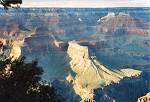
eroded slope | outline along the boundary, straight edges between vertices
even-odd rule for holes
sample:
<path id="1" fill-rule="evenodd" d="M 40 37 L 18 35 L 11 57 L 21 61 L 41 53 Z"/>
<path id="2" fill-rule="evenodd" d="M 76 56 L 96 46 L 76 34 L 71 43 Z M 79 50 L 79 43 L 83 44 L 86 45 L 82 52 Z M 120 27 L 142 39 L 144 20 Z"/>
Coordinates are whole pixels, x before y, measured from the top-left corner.
<path id="1" fill-rule="evenodd" d="M 74 41 L 70 41 L 69 44 L 68 50 L 67 52 L 70 58 L 71 58 L 70 65 L 72 69 L 76 74 L 75 78 L 70 75 L 66 78 L 73 86 L 74 89 L 76 93 L 77 94 L 81 97 L 83 101 L 86 100 L 93 100 L 93 89 L 100 88 L 98 87 L 103 87 L 111 84 L 112 83 L 117 83 L 122 79 L 125 77 L 137 76 L 140 75 L 141 72 L 137 70 L 126 68 L 127 69 L 116 70 L 112 70 L 107 68 L 99 62 L 97 61 L 95 56 L 91 56 L 89 50 L 87 46 L 83 46 L 78 44 L 78 43 Z"/>

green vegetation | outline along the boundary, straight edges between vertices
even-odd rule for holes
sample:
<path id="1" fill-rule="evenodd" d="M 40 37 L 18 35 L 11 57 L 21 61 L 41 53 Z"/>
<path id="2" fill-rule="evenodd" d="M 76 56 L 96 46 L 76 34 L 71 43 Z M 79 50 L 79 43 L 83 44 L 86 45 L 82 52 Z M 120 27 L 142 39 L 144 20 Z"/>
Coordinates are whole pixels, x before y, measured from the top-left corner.
<path id="1" fill-rule="evenodd" d="M 59 95 L 54 87 L 49 84 L 44 84 L 45 82 L 41 80 L 41 76 L 43 72 L 42 68 L 38 66 L 37 62 L 35 61 L 31 63 L 25 63 L 24 60 L 26 58 L 22 58 L 22 59 L 14 61 L 12 61 L 9 59 L 5 61 L 0 62 L 1 63 L 0 68 L 0 101 L 3 102 L 63 102 L 64 100 L 61 95 Z"/>

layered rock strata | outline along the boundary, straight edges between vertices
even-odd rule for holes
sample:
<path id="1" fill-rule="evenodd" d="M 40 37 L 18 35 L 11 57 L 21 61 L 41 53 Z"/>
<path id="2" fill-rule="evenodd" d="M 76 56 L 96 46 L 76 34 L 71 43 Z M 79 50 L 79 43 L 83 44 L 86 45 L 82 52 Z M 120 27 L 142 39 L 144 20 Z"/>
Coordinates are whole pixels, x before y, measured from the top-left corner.
<path id="1" fill-rule="evenodd" d="M 68 50 L 67 52 L 71 60 L 70 63 L 71 68 L 76 74 L 76 76 L 74 77 L 70 75 L 66 78 L 73 86 L 74 89 L 76 93 L 77 94 L 81 97 L 82 101 L 88 101 L 86 100 L 91 101 L 95 100 L 93 98 L 94 95 L 93 90 L 97 88 L 103 87 L 109 85 L 113 83 L 117 83 L 122 79 L 125 77 L 129 77 L 136 76 L 140 75 L 141 72 L 140 71 L 128 68 L 119 70 L 115 70 L 109 69 L 96 60 L 96 57 L 90 55 L 89 48 L 86 46 L 79 45 L 77 42 L 73 41 L 72 40 L 69 44 Z"/>

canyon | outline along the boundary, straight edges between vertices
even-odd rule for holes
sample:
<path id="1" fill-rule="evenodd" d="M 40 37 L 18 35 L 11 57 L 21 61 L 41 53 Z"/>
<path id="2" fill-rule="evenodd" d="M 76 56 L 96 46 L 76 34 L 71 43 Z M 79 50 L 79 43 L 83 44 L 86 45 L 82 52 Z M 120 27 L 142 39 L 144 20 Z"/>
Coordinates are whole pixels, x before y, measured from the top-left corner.
<path id="1" fill-rule="evenodd" d="M 4 60 L 11 57 L 13 61 L 24 56 L 26 57 L 26 62 L 37 60 L 39 65 L 44 69 L 43 79 L 53 83 L 54 82 L 57 87 L 67 100 L 66 102 L 92 101 L 101 102 L 134 102 L 138 97 L 143 95 L 150 91 L 149 84 L 150 86 L 149 75 L 149 61 L 150 43 L 149 20 L 147 17 L 147 8 L 143 9 L 142 10 L 143 15 L 133 11 L 128 8 L 130 10 L 122 9 L 84 9 L 36 9 L 31 8 L 27 9 L 22 9 L 17 11 L 13 10 L 8 13 L 3 12 L 0 17 L 0 41 L 2 41 L 4 45 L 5 50 L 1 50 L 6 54 L 0 54 L 0 60 Z M 130 97 L 132 93 L 133 97 Z"/>

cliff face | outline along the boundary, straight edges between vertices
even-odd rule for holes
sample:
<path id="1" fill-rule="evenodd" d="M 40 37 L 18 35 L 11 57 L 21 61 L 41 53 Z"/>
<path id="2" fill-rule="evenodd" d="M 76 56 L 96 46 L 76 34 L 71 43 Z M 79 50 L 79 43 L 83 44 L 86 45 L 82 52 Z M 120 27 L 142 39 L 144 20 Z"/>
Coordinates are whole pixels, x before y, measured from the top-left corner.
<path id="1" fill-rule="evenodd" d="M 3 47 L 0 48 L 1 51 L 0 56 L 0 60 L 5 60 L 9 58 L 12 58 L 10 59 L 14 60 L 18 59 L 21 55 L 21 46 L 23 45 L 23 41 L 19 41 L 19 40 L 11 42 L 11 44 L 9 41 L 9 44 L 5 44 L 5 40 L 1 41 L 4 42 L 3 45 L 4 43 Z"/>
<path id="2" fill-rule="evenodd" d="M 67 52 L 71 60 L 70 63 L 71 68 L 76 74 L 76 76 L 74 78 L 69 75 L 67 78 L 68 81 L 72 84 L 73 84 L 73 87 L 77 95 L 78 94 L 82 99 L 83 100 L 93 100 L 93 94 L 94 96 L 93 89 L 95 89 L 101 87 L 103 87 L 111 84 L 112 83 L 117 83 L 122 79 L 125 77 L 138 76 L 141 72 L 137 70 L 130 69 L 128 68 L 120 70 L 112 70 L 107 68 L 97 61 L 95 56 L 90 56 L 90 53 L 88 48 L 89 47 L 80 45 L 76 42 L 74 41 L 70 41 L 69 44 L 68 50 Z"/>
<path id="3" fill-rule="evenodd" d="M 109 33 L 119 33 L 126 32 L 130 34 L 146 35 L 150 34 L 150 30 L 149 29 L 144 22 L 139 19 L 137 19 L 133 17 L 128 14 L 122 13 L 117 14 L 113 13 L 108 13 L 107 15 L 99 19 L 98 22 L 99 24 L 97 26 L 97 30 L 98 32 Z"/>
<path id="4" fill-rule="evenodd" d="M 32 36 L 32 32 L 24 32 L 23 31 L 19 32 L 16 36 L 12 35 L 8 35 L 4 33 L 2 34 L 4 35 L 1 35 L 0 41 L 3 42 L 3 45 L 6 46 L 6 49 L 10 50 L 10 53 L 7 54 L 8 58 L 12 58 L 12 60 L 18 59 L 21 55 L 21 47 L 22 47 L 24 43 L 24 39 L 30 36 L 31 34 Z"/>
<path id="5" fill-rule="evenodd" d="M 23 46 L 24 42 L 24 40 L 15 40 L 12 44 L 11 52 L 10 55 L 10 59 L 11 57 L 13 61 L 14 60 L 18 59 L 21 55 L 21 47 Z"/>
<path id="6" fill-rule="evenodd" d="M 146 95 L 139 98 L 138 97 L 138 102 L 150 102 L 150 92 L 146 94 Z"/>

